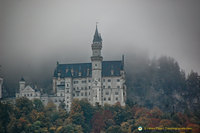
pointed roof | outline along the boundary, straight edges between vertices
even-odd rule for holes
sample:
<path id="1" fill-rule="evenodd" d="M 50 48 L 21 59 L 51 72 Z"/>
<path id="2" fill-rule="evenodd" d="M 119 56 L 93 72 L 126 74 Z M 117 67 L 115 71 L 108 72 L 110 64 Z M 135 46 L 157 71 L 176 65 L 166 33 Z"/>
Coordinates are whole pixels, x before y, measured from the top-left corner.
<path id="1" fill-rule="evenodd" d="M 122 56 L 122 61 L 121 70 L 124 70 L 124 53 Z"/>
<path id="2" fill-rule="evenodd" d="M 27 85 L 23 91 L 24 92 L 35 92 L 35 91 L 29 84 L 28 87 Z"/>
<path id="3" fill-rule="evenodd" d="M 96 24 L 96 28 L 93 40 L 93 44 L 95 42 L 102 42 L 102 39 L 100 33 L 98 33 L 98 29 Z"/>
<path id="4" fill-rule="evenodd" d="M 25 81 L 22 75 L 20 82 L 21 81 Z"/>

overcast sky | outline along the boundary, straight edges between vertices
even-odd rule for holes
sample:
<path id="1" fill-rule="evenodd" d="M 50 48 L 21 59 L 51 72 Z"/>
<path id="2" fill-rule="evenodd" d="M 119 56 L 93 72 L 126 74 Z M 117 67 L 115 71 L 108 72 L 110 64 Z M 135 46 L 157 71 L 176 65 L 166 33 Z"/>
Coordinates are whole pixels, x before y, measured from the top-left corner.
<path id="1" fill-rule="evenodd" d="M 200 73 L 200 0 L 0 0 L 0 57 L 0 62 L 5 75 L 24 75 L 28 76 L 27 73 L 33 71 L 37 76 L 48 69 L 53 73 L 57 59 L 61 63 L 86 62 L 90 62 L 91 50 L 91 45 L 95 29 L 95 25 L 98 20 L 98 28 L 103 40 L 103 54 L 104 60 L 114 60 L 121 59 L 121 55 L 135 52 L 138 48 L 146 51 L 151 57 L 165 55 L 175 58 L 186 72 L 190 72 L 192 69 Z"/>

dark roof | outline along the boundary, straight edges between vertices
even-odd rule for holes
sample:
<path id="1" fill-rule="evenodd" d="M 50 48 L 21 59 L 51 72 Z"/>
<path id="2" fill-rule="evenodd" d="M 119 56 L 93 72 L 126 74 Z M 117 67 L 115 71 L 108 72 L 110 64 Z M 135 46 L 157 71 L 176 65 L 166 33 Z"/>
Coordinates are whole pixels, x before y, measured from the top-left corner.
<path id="1" fill-rule="evenodd" d="M 82 78 L 87 77 L 91 77 L 92 75 L 92 67 L 91 63 L 79 63 L 77 64 L 57 64 L 57 66 L 54 72 L 54 77 L 58 77 L 58 73 L 60 73 L 60 77 L 62 78 L 67 77 L 79 78 L 78 77 Z M 123 70 L 123 61 L 103 61 L 102 64 L 102 76 L 105 77 L 116 76 L 120 76 L 120 70 Z M 111 71 L 113 71 L 113 75 L 112 73 Z"/>
<path id="2" fill-rule="evenodd" d="M 93 40 L 93 44 L 95 42 L 102 42 L 102 39 L 100 33 L 98 33 L 98 29 L 96 24 L 96 29 Z"/>
<path id="3" fill-rule="evenodd" d="M 20 81 L 25 81 L 23 77 L 22 76 Z"/>

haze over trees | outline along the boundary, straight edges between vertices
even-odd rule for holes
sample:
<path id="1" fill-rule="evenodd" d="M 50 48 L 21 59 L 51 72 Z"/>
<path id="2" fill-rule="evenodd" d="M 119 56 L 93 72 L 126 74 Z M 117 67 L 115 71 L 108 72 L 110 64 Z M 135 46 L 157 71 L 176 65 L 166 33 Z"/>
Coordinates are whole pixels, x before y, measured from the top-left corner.
<path id="1" fill-rule="evenodd" d="M 128 100 L 133 101 L 139 104 L 151 109 L 155 106 L 159 107 L 161 110 L 171 112 L 175 111 L 179 111 L 183 112 L 184 110 L 188 110 L 197 111 L 200 107 L 200 77 L 197 73 L 192 71 L 186 76 L 185 72 L 180 68 L 178 62 L 173 59 L 174 58 L 164 56 L 157 59 L 148 60 L 145 58 L 140 58 L 138 63 L 132 65 L 132 67 L 127 67 L 126 80 L 127 88 Z"/>

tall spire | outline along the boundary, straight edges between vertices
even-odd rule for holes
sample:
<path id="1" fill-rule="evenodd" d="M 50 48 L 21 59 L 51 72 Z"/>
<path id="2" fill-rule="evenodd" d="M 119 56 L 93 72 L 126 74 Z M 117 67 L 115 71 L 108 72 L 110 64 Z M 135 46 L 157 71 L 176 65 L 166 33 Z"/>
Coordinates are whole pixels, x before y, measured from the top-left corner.
<path id="1" fill-rule="evenodd" d="M 93 44 L 95 42 L 102 42 L 102 39 L 100 33 L 98 33 L 97 22 L 96 24 L 96 28 L 93 40 Z"/>

